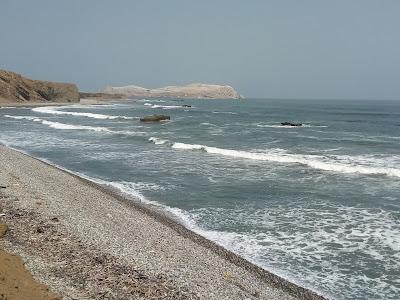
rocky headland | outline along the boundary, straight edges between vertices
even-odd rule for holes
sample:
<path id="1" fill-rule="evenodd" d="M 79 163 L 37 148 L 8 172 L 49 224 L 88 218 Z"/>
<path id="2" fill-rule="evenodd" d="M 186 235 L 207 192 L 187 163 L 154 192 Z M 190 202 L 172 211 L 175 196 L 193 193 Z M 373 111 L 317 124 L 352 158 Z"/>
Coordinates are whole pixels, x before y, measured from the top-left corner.
<path id="1" fill-rule="evenodd" d="M 21 102 L 79 102 L 80 97 L 78 89 L 75 84 L 46 81 L 28 79 L 19 74 L 10 71 L 0 70 L 0 103 Z"/>
<path id="2" fill-rule="evenodd" d="M 37 80 L 27 78 L 17 73 L 5 70 L 0 70 L 0 103 L 4 105 L 16 104 L 19 105 L 36 105 L 42 103 L 47 105 L 68 102 L 72 103 L 79 102 L 81 99 L 89 101 L 115 100 L 127 98 L 168 98 L 191 99 L 238 99 L 242 98 L 234 88 L 228 85 L 221 85 L 197 83 L 179 86 L 167 86 L 159 88 L 150 89 L 134 85 L 122 86 L 116 87 L 110 86 L 98 92 L 79 92 L 78 87 L 72 83 L 67 83 Z"/>
<path id="3" fill-rule="evenodd" d="M 115 87 L 107 87 L 99 92 L 106 94 L 114 95 L 115 94 L 123 95 L 130 98 L 172 98 L 195 99 L 240 99 L 241 97 L 235 89 L 228 85 L 220 85 L 196 83 L 195 84 L 191 84 L 179 86 L 169 86 L 153 89 L 149 89 L 134 85 Z"/>

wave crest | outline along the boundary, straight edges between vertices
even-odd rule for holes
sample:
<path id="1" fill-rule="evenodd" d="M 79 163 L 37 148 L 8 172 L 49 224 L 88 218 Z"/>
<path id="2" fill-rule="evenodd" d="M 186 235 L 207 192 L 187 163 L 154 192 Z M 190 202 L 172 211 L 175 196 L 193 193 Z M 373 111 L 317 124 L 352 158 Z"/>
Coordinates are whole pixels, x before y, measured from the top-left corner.
<path id="1" fill-rule="evenodd" d="M 149 140 L 158 145 L 163 144 L 169 144 L 173 149 L 190 150 L 200 150 L 212 154 L 241 159 L 248 159 L 273 162 L 287 164 L 300 164 L 314 169 L 333 172 L 349 174 L 378 175 L 382 175 L 396 177 L 400 177 L 400 169 L 383 166 L 371 166 L 369 161 L 365 161 L 365 159 L 349 156 L 332 155 L 332 156 L 313 155 L 303 154 L 293 154 L 282 151 L 271 149 L 264 152 L 251 152 L 240 150 L 226 149 L 197 144 L 189 144 L 177 142 L 172 142 L 164 140 L 161 144 L 156 137 Z"/>
<path id="2" fill-rule="evenodd" d="M 76 125 L 50 121 L 35 117 L 31 116 L 18 116 L 4 115 L 4 117 L 10 118 L 18 120 L 28 120 L 46 125 L 51 128 L 62 130 L 85 130 L 97 132 L 103 132 L 113 134 L 129 136 L 141 136 L 146 134 L 146 132 L 126 131 L 128 130 L 122 131 L 115 131 L 105 127 L 101 127 L 82 125 Z"/>
<path id="3" fill-rule="evenodd" d="M 45 114 L 64 115 L 80 116 L 97 119 L 112 119 L 110 120 L 117 119 L 134 119 L 134 117 L 120 116 L 116 116 L 101 114 L 93 113 L 79 112 L 75 112 L 58 110 L 54 107 L 36 107 L 38 108 L 33 108 L 32 111 Z"/>

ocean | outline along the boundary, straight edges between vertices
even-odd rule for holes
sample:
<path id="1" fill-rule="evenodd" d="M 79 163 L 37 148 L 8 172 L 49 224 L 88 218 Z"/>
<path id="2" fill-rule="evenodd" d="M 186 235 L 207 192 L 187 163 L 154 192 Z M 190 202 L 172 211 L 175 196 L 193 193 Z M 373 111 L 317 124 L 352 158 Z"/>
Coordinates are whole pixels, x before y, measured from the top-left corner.
<path id="1" fill-rule="evenodd" d="M 278 100 L 268 99 L 224 100 L 184 100 L 172 99 L 154 100 L 143 99 L 115 102 L 104 105 L 25 108 L 0 108 L 0 142 L 100 183 L 109 185 L 137 199 L 166 210 L 180 220 L 185 226 L 242 256 L 260 266 L 302 286 L 313 289 L 332 299 L 400 299 L 400 101 Z M 153 124 L 140 122 L 139 117 L 155 113 L 171 115 L 170 121 Z M 284 121 L 304 123 L 301 127 L 281 126 Z"/>

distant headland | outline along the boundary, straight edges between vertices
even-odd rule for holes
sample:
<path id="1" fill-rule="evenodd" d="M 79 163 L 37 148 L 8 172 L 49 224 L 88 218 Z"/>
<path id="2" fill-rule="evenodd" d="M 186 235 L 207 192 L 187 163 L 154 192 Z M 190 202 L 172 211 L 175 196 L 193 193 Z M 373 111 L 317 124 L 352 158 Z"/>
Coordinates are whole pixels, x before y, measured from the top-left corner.
<path id="1" fill-rule="evenodd" d="M 195 99 L 240 99 L 241 97 L 235 90 L 234 88 L 228 85 L 205 84 L 201 83 L 196 83 L 180 86 L 169 86 L 153 89 L 148 89 L 140 86 L 132 85 L 117 87 L 107 87 L 99 92 L 112 95 L 124 95 L 131 98 L 138 98 L 142 97 L 149 98 L 172 98 Z"/>
<path id="2" fill-rule="evenodd" d="M 82 99 L 107 100 L 133 98 L 169 98 L 192 99 L 238 99 L 242 98 L 235 90 L 234 88 L 228 85 L 222 85 L 198 83 L 179 86 L 169 86 L 153 89 L 149 89 L 133 85 L 117 87 L 108 87 L 98 92 L 80 92 L 76 84 L 70 83 L 66 83 L 28 79 L 20 74 L 10 71 L 0 70 L 0 103 L 26 103 L 55 103 L 78 102 Z"/>

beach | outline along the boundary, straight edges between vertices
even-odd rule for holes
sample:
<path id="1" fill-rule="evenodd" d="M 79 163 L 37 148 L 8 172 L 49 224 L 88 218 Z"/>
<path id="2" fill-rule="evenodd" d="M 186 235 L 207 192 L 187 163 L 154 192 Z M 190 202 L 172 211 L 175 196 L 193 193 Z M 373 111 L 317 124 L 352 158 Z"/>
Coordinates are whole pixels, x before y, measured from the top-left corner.
<path id="1" fill-rule="evenodd" d="M 20 102 L 10 101 L 6 99 L 0 98 L 0 107 L 6 108 L 11 107 L 32 107 L 53 106 L 57 106 L 78 105 L 76 104 L 85 105 L 91 105 L 108 104 L 113 101 L 115 101 L 115 99 L 100 99 L 84 98 L 79 100 L 81 101 L 77 102 L 58 102 L 50 101 L 46 102 L 40 101 L 26 101 Z"/>
<path id="2" fill-rule="evenodd" d="M 187 229 L 169 216 L 150 206 L 129 199 L 113 191 L 4 146 L 0 146 L 1 222 L 8 225 L 9 231 L 0 241 L 1 248 L 22 258 L 35 278 L 66 299 L 324 299 L 315 293 L 297 286 L 260 268 Z"/>

